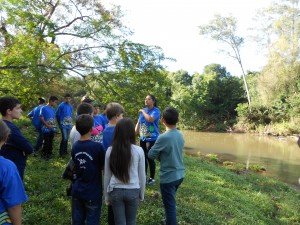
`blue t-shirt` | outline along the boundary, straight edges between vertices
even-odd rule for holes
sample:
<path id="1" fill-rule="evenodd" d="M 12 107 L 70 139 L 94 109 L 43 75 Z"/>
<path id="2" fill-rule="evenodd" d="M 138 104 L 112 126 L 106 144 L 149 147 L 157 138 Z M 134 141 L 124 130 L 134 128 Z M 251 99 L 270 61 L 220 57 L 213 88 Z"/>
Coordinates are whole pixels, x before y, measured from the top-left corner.
<path id="1" fill-rule="evenodd" d="M 43 106 L 44 105 L 40 105 L 36 107 L 26 116 L 33 118 L 32 119 L 32 123 L 37 130 L 41 129 L 43 125 L 40 120 L 39 114 L 40 116 L 40 110 Z"/>
<path id="2" fill-rule="evenodd" d="M 56 113 L 56 117 L 59 122 L 59 126 L 60 128 L 71 129 L 72 127 L 72 114 L 73 108 L 71 104 L 64 102 L 62 102 L 58 107 Z"/>
<path id="3" fill-rule="evenodd" d="M 45 106 L 43 106 L 40 111 L 40 117 L 43 117 L 45 121 L 48 125 L 51 125 L 55 127 L 56 125 L 55 116 L 55 112 L 53 108 L 47 105 Z M 42 129 L 43 133 L 48 133 L 50 131 L 55 132 L 55 128 L 51 128 L 51 130 L 50 130 L 43 125 Z"/>
<path id="4" fill-rule="evenodd" d="M 108 147 L 111 146 L 113 138 L 115 127 L 116 126 L 108 126 L 104 129 L 103 134 L 103 138 L 102 143 L 105 151 L 107 151 Z"/>
<path id="5" fill-rule="evenodd" d="M 151 108 L 153 109 L 148 110 L 148 108 L 143 108 L 148 115 L 155 118 L 154 122 L 148 122 L 145 118 L 142 112 L 141 111 L 139 117 L 140 127 L 140 140 L 145 141 L 154 141 L 158 138 L 159 134 L 159 126 L 158 128 L 160 117 L 160 110 L 156 107 Z"/>
<path id="6" fill-rule="evenodd" d="M 72 196 L 77 198 L 81 200 L 101 200 L 102 196 L 102 174 L 101 172 L 104 166 L 105 152 L 101 144 L 90 140 L 84 141 L 79 140 L 73 144 L 72 149 L 72 159 L 75 164 L 75 171 L 77 178 L 74 182 L 72 189 Z"/>
<path id="7" fill-rule="evenodd" d="M 109 122 L 109 121 L 106 115 L 104 114 L 100 114 L 99 117 L 101 118 L 102 122 L 103 129 L 106 127 Z"/>
<path id="8" fill-rule="evenodd" d="M 10 161 L 14 162 L 18 169 L 21 177 L 23 177 L 27 159 L 27 155 L 31 154 L 34 150 L 31 144 L 23 135 L 20 130 L 16 125 L 9 121 L 5 120 L 3 120 L 9 128 L 10 128 L 11 132 L 7 140 L 6 144 L 3 145 L 1 149 L 0 154 L 1 155 L 7 159 L 12 160 Z"/>
<path id="9" fill-rule="evenodd" d="M 28 200 L 23 184 L 16 167 L 11 161 L 6 159 L 1 156 L 0 157 L 0 209 L 0 213 L 7 211 L 7 209 L 20 204 Z M 3 223 L 6 224 L 10 224 L 8 223 Z"/>

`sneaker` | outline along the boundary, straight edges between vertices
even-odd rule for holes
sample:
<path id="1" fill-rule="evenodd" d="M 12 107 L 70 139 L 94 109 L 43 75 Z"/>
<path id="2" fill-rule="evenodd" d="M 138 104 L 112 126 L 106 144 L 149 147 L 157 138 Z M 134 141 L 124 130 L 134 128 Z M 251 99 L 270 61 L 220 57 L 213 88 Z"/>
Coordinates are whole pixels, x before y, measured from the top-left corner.
<path id="1" fill-rule="evenodd" d="M 151 178 L 150 177 L 147 183 L 149 185 L 154 185 L 155 184 L 155 180 Z"/>

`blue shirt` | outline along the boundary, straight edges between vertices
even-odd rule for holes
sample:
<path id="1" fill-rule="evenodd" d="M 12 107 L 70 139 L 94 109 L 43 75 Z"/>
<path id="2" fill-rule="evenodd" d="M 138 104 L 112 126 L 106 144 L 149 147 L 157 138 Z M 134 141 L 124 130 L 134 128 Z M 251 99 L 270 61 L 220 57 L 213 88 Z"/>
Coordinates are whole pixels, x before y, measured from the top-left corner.
<path id="1" fill-rule="evenodd" d="M 7 209 L 20 204 L 28 200 L 22 181 L 19 175 L 16 167 L 11 161 L 6 159 L 1 156 L 0 157 L 0 191 L 1 195 L 0 202 L 0 213 L 7 211 Z"/>
<path id="2" fill-rule="evenodd" d="M 47 105 L 45 106 L 43 106 L 40 111 L 40 117 L 43 117 L 45 121 L 48 125 L 51 125 L 55 127 L 56 126 L 55 117 L 55 112 L 53 108 Z M 46 128 L 43 124 L 42 131 L 46 133 L 47 132 L 49 132 L 48 128 Z M 55 128 L 51 128 L 51 131 L 55 132 Z"/>
<path id="3" fill-rule="evenodd" d="M 102 174 L 101 172 L 104 166 L 105 153 L 103 148 L 101 144 L 90 140 L 84 141 L 79 140 L 73 144 L 72 149 L 72 159 L 75 164 L 75 171 L 77 178 L 74 182 L 72 189 L 72 196 L 77 198 L 81 200 L 101 200 L 102 196 Z"/>
<path id="4" fill-rule="evenodd" d="M 36 107 L 26 116 L 33 118 L 32 119 L 32 123 L 37 130 L 41 129 L 43 125 L 40 120 L 39 114 L 40 116 L 40 110 L 43 106 L 44 105 L 40 105 Z"/>
<path id="5" fill-rule="evenodd" d="M 106 127 L 109 122 L 109 121 L 106 115 L 104 114 L 100 114 L 99 117 L 101 118 L 102 122 L 103 129 Z"/>
<path id="6" fill-rule="evenodd" d="M 105 151 L 107 151 L 108 147 L 110 147 L 112 143 L 115 127 L 116 126 L 108 126 L 104 129 L 103 134 L 103 136 L 102 143 Z"/>
<path id="7" fill-rule="evenodd" d="M 148 156 L 151 159 L 155 159 L 160 158 L 160 183 L 169 183 L 180 179 L 184 177 L 184 167 L 182 153 L 183 155 L 184 139 L 182 133 L 176 129 L 172 129 L 167 131 L 159 136 L 155 143 L 149 151 Z"/>
<path id="8" fill-rule="evenodd" d="M 23 177 L 27 159 L 27 155 L 31 154 L 34 150 L 31 144 L 22 134 L 20 130 L 16 125 L 9 121 L 5 120 L 3 120 L 9 128 L 10 128 L 11 132 L 6 143 L 2 147 L 0 153 L 2 156 L 14 162 L 17 167 L 19 171 L 20 176 Z"/>
<path id="9" fill-rule="evenodd" d="M 62 102 L 58 107 L 56 112 L 56 116 L 58 123 L 59 121 L 59 126 L 60 128 L 71 129 L 72 127 L 72 114 L 73 108 L 71 104 L 64 102 Z"/>
<path id="10" fill-rule="evenodd" d="M 148 110 L 148 108 L 143 108 L 148 115 L 155 118 L 154 122 L 148 122 L 145 118 L 142 112 L 141 111 L 139 117 L 140 127 L 140 140 L 145 141 L 154 141 L 158 138 L 159 134 L 159 126 L 158 128 L 160 117 L 160 110 L 156 107 L 151 108 L 153 109 Z"/>

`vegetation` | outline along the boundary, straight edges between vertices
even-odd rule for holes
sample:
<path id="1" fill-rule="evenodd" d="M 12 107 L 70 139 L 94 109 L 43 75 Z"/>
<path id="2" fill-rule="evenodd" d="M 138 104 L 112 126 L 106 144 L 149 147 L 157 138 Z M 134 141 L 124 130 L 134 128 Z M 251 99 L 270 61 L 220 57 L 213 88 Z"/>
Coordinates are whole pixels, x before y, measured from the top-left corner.
<path id="1" fill-rule="evenodd" d="M 254 173 L 246 173 L 239 175 L 217 164 L 205 160 L 201 158 L 195 158 L 185 155 L 184 160 L 186 168 L 186 177 L 177 194 L 177 212 L 180 225 L 215 224 L 300 224 L 299 206 L 300 194 L 289 186 L 277 180 L 257 175 Z M 55 139 L 54 156 L 48 163 L 39 157 L 30 156 L 28 160 L 28 164 L 26 169 L 24 182 L 29 200 L 23 204 L 23 223 L 27 225 L 34 225 L 38 224 L 49 225 L 57 224 L 64 225 L 70 224 L 70 214 L 71 212 L 70 197 L 66 196 L 65 190 L 69 182 L 62 179 L 62 173 L 69 158 L 58 158 L 58 145 L 60 137 L 57 135 Z M 148 225 L 156 225 L 160 223 L 164 216 L 164 212 L 159 190 L 159 178 L 154 186 L 147 186 L 146 190 L 145 201 L 139 205 L 137 223 Z M 31 141 L 35 140 L 33 129 L 27 118 L 19 121 L 19 126 L 22 127 L 22 131 Z M 101 224 L 106 224 L 107 209 L 103 203 L 101 218 Z"/>
<path id="2" fill-rule="evenodd" d="M 147 93 L 154 94 L 158 100 L 158 106 L 162 109 L 168 105 L 176 106 L 181 113 L 180 126 L 186 129 L 225 131 L 259 132 L 264 134 L 281 135 L 299 134 L 300 110 L 300 42 L 300 9 L 298 0 L 282 0 L 273 2 L 270 7 L 263 9 L 255 16 L 256 21 L 252 39 L 237 35 L 238 21 L 232 16 L 217 15 L 207 24 L 199 26 L 200 35 L 206 35 L 230 48 L 224 48 L 226 53 L 237 61 L 241 67 L 242 77 L 234 76 L 222 65 L 215 63 L 207 65 L 202 71 L 191 74 L 183 70 L 172 72 L 166 70 L 163 65 L 164 60 L 173 60 L 165 56 L 161 48 L 157 46 L 150 46 L 130 41 L 131 30 L 122 23 L 122 10 L 117 6 L 107 9 L 101 2 L 92 0 L 53 0 L 49 1 L 39 0 L 0 0 L 0 8 L 1 14 L 0 29 L 0 96 L 11 95 L 18 97 L 22 103 L 23 109 L 28 110 L 36 105 L 36 99 L 41 96 L 48 97 L 55 94 L 62 99 L 67 91 L 74 96 L 75 107 L 83 95 L 87 95 L 104 104 L 113 101 L 119 102 L 125 107 L 127 116 L 135 118 Z M 266 51 L 267 64 L 259 71 L 244 71 L 241 58 L 242 46 L 253 40 Z"/>

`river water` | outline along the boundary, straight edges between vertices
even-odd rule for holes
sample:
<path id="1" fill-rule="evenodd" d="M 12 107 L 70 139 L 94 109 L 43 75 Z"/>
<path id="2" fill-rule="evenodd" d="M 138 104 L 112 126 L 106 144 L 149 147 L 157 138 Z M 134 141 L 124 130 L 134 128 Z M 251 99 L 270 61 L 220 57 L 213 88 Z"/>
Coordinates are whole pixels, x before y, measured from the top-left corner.
<path id="1" fill-rule="evenodd" d="M 186 154 L 197 156 L 200 154 L 216 153 L 222 161 L 228 161 L 244 163 L 245 165 L 258 164 L 264 166 L 266 169 L 265 175 L 277 178 L 299 189 L 300 165 L 300 148 L 298 147 L 296 138 L 281 138 L 249 134 L 227 133 L 214 133 L 190 131 L 184 130 L 183 133 L 185 140 L 185 150 Z"/>

